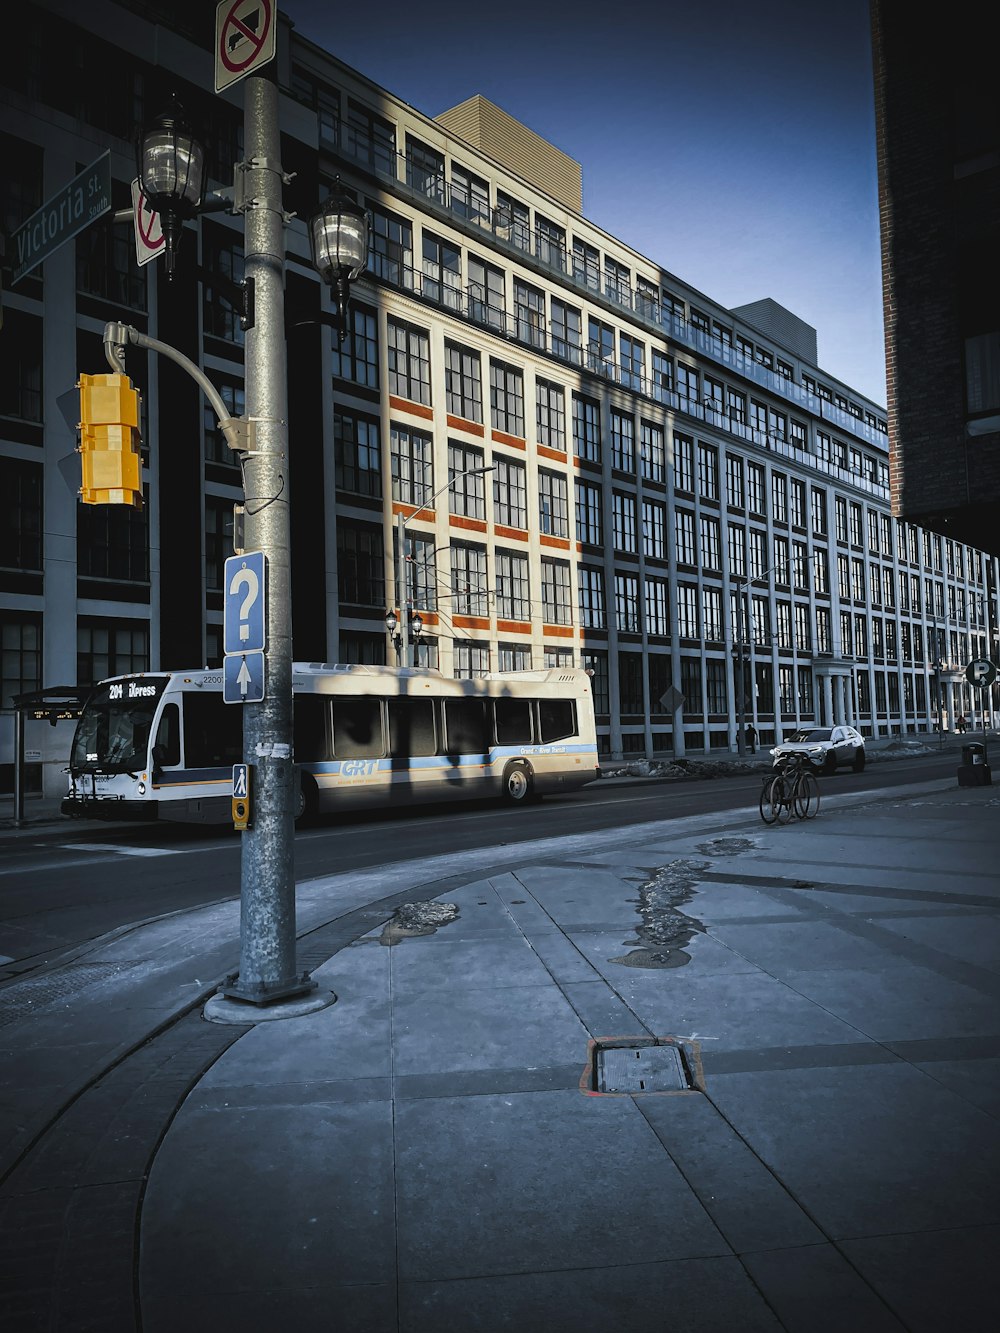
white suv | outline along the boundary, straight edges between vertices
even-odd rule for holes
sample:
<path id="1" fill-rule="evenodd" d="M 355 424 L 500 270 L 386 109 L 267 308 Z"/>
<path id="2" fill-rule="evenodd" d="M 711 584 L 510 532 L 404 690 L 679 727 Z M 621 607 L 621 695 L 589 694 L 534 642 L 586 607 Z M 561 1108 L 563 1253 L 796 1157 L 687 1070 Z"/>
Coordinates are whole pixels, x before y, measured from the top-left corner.
<path id="1" fill-rule="evenodd" d="M 831 728 L 814 727 L 799 729 L 770 751 L 775 763 L 790 753 L 801 753 L 816 768 L 825 773 L 833 773 L 838 766 L 851 766 L 856 773 L 864 770 L 866 757 L 864 739 L 854 727 L 844 725 Z"/>

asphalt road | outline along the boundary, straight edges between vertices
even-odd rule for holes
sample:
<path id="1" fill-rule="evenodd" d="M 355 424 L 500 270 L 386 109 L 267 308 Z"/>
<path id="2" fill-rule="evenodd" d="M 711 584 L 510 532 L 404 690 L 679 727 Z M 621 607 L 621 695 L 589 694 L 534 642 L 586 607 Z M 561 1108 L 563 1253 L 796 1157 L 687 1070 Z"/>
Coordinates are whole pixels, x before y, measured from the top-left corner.
<path id="1" fill-rule="evenodd" d="M 170 912 L 237 897 L 240 890 L 239 836 L 231 831 L 164 824 L 101 827 L 89 822 L 40 826 L 37 834 L 6 843 L 0 863 L 0 978 L 24 973 L 110 931 Z M 332 821 L 298 832 L 295 843 L 295 874 L 299 882 L 326 874 L 414 860 L 447 849 L 462 850 L 744 807 L 757 803 L 761 775 L 752 773 L 709 780 L 630 782 L 601 781 L 581 791 L 517 809 L 494 803 L 431 807 L 402 816 L 392 811 Z M 870 763 L 863 775 L 845 771 L 820 779 L 823 792 L 870 790 L 953 775 L 960 755 L 947 748 L 939 753 Z"/>

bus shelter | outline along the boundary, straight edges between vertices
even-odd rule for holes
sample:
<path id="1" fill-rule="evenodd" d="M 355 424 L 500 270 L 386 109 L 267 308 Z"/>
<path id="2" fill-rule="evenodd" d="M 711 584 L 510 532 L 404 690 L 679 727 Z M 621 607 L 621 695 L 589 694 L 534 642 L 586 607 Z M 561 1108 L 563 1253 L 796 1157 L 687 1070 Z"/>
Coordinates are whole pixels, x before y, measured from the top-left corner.
<path id="1" fill-rule="evenodd" d="M 53 728 L 59 721 L 78 720 L 90 692 L 90 687 L 66 686 L 54 686 L 39 690 L 20 694 L 13 697 L 15 716 L 14 761 L 14 825 L 21 828 L 24 824 L 24 800 L 26 784 L 25 727 L 28 720 L 48 721 Z"/>

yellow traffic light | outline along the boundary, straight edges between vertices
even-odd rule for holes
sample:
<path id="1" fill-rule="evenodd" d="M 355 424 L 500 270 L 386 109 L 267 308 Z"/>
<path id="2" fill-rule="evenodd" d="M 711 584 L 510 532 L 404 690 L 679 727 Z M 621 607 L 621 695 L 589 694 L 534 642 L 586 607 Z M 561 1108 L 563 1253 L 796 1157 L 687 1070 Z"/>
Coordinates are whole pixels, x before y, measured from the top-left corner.
<path id="1" fill-rule="evenodd" d="M 120 374 L 79 375 L 81 421 L 79 451 L 82 457 L 82 477 L 81 498 L 85 504 L 127 504 L 141 509 L 143 503 L 139 441 L 139 395 L 126 375 Z"/>

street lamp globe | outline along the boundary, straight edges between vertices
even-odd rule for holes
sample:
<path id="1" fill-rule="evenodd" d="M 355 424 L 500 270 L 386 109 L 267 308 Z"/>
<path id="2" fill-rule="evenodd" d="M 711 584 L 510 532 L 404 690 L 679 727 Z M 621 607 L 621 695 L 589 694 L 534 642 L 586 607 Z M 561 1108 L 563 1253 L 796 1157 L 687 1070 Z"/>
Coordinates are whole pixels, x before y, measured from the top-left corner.
<path id="1" fill-rule="evenodd" d="M 179 244 L 183 221 L 196 215 L 200 208 L 205 176 L 205 155 L 203 146 L 193 135 L 185 120 L 179 103 L 173 98 L 170 108 L 147 126 L 140 135 L 136 145 L 137 171 L 140 188 L 152 210 L 160 216 L 165 244 L 167 278 L 172 279 L 175 255 Z"/>
<path id="2" fill-rule="evenodd" d="M 309 236 L 313 266 L 333 291 L 337 308 L 340 342 L 345 339 L 347 331 L 346 318 L 350 283 L 358 277 L 367 264 L 369 245 L 369 221 L 367 213 L 345 190 L 338 177 L 329 196 L 309 222 Z"/>
<path id="3" fill-rule="evenodd" d="M 386 613 L 384 618 L 387 629 L 390 635 L 395 635 L 398 625 L 398 620 L 394 610 L 390 609 Z"/>

